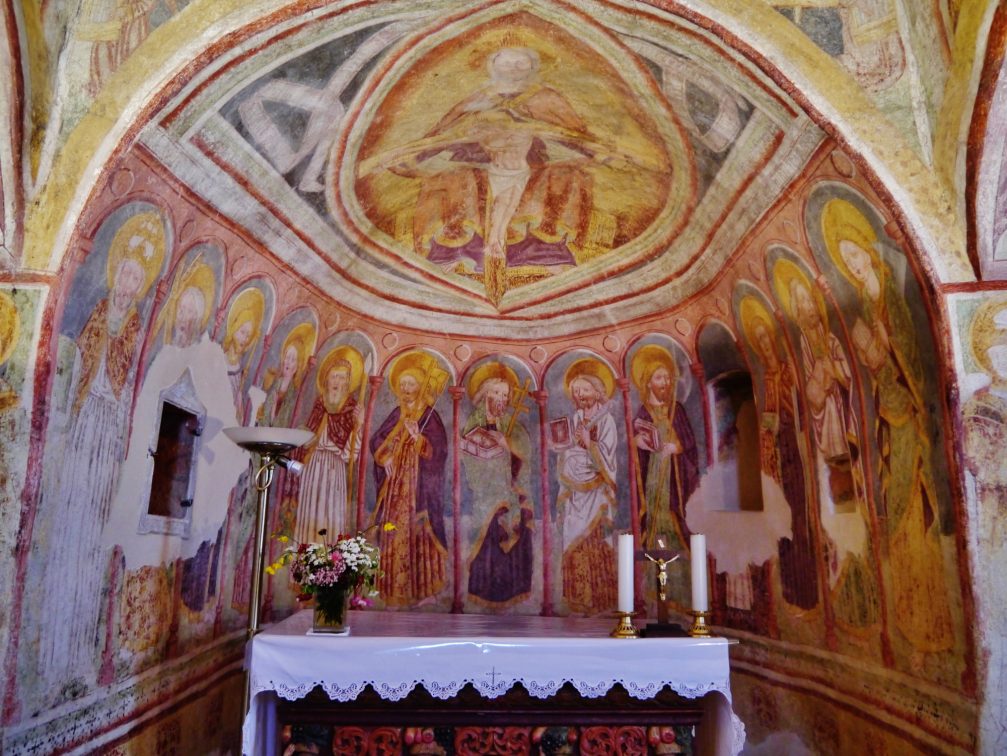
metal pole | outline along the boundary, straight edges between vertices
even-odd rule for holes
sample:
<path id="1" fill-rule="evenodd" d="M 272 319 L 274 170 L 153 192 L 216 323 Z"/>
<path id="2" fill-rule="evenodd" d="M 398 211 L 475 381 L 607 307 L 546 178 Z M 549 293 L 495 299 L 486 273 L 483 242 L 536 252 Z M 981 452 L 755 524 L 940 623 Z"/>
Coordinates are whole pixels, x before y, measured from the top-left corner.
<path id="1" fill-rule="evenodd" d="M 267 453 L 262 455 L 262 463 L 255 476 L 254 483 L 258 495 L 255 526 L 256 530 L 256 539 L 253 557 L 253 570 L 247 633 L 248 640 L 252 639 L 259 629 L 260 609 L 263 579 L 263 569 L 269 488 L 272 482 L 275 465 L 275 456 Z"/>
<path id="2" fill-rule="evenodd" d="M 259 630 L 260 611 L 263 577 L 263 569 L 269 488 L 272 482 L 276 457 L 270 453 L 262 453 L 262 464 L 257 471 L 254 480 L 254 485 L 257 492 L 257 503 L 255 524 L 256 540 L 253 555 L 252 581 L 248 612 L 247 641 L 250 643 Z M 247 714 L 250 707 L 251 694 L 250 683 L 250 671 L 246 669 L 244 689 L 244 709 Z M 246 665 L 249 658 L 250 649 L 246 649 Z"/>

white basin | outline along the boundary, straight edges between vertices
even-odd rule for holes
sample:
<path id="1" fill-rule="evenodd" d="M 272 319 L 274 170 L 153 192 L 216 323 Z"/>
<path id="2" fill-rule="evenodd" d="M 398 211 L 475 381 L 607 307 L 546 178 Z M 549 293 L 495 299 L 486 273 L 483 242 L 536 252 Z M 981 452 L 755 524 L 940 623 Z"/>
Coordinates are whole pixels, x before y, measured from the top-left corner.
<path id="1" fill-rule="evenodd" d="M 237 426 L 223 429 L 223 433 L 233 442 L 244 449 L 261 453 L 272 452 L 283 452 L 304 445 L 314 436 L 312 432 L 304 429 L 260 426 Z"/>

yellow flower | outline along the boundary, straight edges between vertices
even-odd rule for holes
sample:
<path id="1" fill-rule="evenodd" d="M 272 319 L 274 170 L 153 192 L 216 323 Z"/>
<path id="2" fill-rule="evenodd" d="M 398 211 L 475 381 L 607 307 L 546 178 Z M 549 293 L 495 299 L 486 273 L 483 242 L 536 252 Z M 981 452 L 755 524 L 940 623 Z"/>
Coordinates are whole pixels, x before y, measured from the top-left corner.
<path id="1" fill-rule="evenodd" d="M 386 522 L 383 526 L 383 530 L 387 532 L 390 531 L 396 530 L 396 527 L 394 523 L 390 522 Z"/>

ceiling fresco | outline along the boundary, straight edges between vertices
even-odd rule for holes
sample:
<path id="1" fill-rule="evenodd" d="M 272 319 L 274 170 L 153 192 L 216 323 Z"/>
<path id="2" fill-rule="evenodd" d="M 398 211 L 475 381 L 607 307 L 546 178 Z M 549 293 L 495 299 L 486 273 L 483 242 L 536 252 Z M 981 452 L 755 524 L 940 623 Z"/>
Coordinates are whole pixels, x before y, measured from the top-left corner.
<path id="1" fill-rule="evenodd" d="M 515 321 L 533 324 L 538 335 L 596 325 L 599 305 L 615 320 L 644 316 L 699 292 L 743 242 L 744 235 L 799 173 L 824 136 L 775 86 L 713 38 L 679 19 L 597 5 L 568 6 L 556 3 L 500 2 L 458 12 L 456 3 L 433 3 L 408 11 L 400 6 L 332 11 L 309 24 L 292 22 L 265 31 L 176 98 L 141 138 L 146 147 L 223 213 L 240 223 L 313 281 L 365 311 L 376 295 L 385 300 L 381 314 L 407 321 L 419 308 L 458 327 L 460 321 L 487 335 Z"/>

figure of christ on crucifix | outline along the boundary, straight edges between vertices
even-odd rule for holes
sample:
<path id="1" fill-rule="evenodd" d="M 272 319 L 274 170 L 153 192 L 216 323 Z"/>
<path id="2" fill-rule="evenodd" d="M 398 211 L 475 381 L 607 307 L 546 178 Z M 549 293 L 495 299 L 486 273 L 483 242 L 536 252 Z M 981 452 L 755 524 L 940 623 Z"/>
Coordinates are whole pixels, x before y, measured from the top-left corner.
<path id="1" fill-rule="evenodd" d="M 462 430 L 462 462 L 470 509 L 468 598 L 484 608 L 502 609 L 527 599 L 531 592 L 534 555 L 532 529 L 534 514 L 531 496 L 531 440 L 520 416 L 528 412 L 525 400 L 530 388 L 530 380 L 526 379 L 522 386 L 513 370 L 501 362 L 487 362 L 475 370 L 466 384 L 473 407 Z"/>

